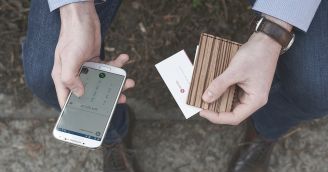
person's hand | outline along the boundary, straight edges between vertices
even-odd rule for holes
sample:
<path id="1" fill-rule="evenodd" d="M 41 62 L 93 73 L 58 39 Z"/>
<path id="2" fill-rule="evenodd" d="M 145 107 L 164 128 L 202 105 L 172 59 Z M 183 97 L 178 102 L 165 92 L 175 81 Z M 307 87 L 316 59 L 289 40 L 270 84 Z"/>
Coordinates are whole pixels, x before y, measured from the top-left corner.
<path id="1" fill-rule="evenodd" d="M 61 107 L 64 105 L 70 90 L 77 96 L 82 96 L 84 92 L 84 88 L 78 74 L 80 68 L 83 63 L 99 57 L 101 41 L 100 24 L 98 16 L 93 2 L 80 2 L 66 5 L 60 8 L 61 26 L 60 34 L 56 49 L 53 69 L 51 74 L 55 85 L 58 100 Z"/>
<path id="2" fill-rule="evenodd" d="M 264 34 L 259 32 L 260 33 L 254 33 L 249 39 L 238 51 L 232 59 L 227 69 L 219 76 L 213 80 L 201 98 L 206 102 L 210 103 L 218 99 L 227 89 L 230 85 L 236 84 L 243 90 L 243 94 L 239 98 L 239 102 L 235 107 L 232 112 L 225 112 L 217 113 L 207 110 L 200 111 L 200 116 L 201 116 L 216 124 L 224 124 L 237 125 L 247 118 L 258 109 L 266 104 L 267 102 L 270 89 L 277 63 L 278 58 L 282 47 L 271 38 Z"/>
<path id="3" fill-rule="evenodd" d="M 110 61 L 106 64 L 110 64 L 109 65 L 121 68 L 122 67 L 129 61 L 129 58 L 127 54 L 122 54 L 118 56 L 115 60 L 111 61 Z M 126 91 L 126 90 L 134 87 L 135 85 L 135 84 L 134 80 L 128 78 L 128 80 L 127 78 L 123 87 L 122 92 Z M 121 94 L 118 100 L 118 103 L 126 103 L 126 99 L 127 99 L 125 95 L 121 93 Z"/>

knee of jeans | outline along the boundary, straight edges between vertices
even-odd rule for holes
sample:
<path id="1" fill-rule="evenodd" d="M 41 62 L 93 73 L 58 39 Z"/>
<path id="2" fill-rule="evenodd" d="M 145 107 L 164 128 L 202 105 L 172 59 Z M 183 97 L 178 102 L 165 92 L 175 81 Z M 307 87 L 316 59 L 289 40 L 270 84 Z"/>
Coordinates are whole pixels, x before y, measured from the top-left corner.
<path id="1" fill-rule="evenodd" d="M 306 114 L 313 116 L 319 117 L 323 116 L 328 115 L 328 87 L 328 83 L 323 83 L 324 81 L 319 79 L 313 80 L 313 78 L 300 75 L 295 82 L 293 87 L 287 89 L 287 94 L 286 96 L 290 98 L 292 102 L 294 102 L 296 106 L 302 110 Z"/>
<path id="2" fill-rule="evenodd" d="M 53 82 L 51 76 L 52 64 L 47 64 L 47 62 L 43 60 L 38 61 L 35 59 L 44 59 L 44 57 L 37 57 L 35 56 L 31 57 L 31 53 L 27 52 L 23 49 L 22 60 L 23 60 L 24 74 L 26 83 L 28 87 L 32 92 L 34 94 L 42 99 L 44 99 L 50 95 L 53 91 L 54 87 Z"/>
<path id="3" fill-rule="evenodd" d="M 44 78 L 36 73 L 32 70 L 26 70 L 25 74 L 25 78 L 27 85 L 32 92 L 32 93 L 41 98 L 44 98 L 49 92 L 49 88 L 53 87 L 52 86 L 52 80 L 51 82 L 50 78 Z"/>

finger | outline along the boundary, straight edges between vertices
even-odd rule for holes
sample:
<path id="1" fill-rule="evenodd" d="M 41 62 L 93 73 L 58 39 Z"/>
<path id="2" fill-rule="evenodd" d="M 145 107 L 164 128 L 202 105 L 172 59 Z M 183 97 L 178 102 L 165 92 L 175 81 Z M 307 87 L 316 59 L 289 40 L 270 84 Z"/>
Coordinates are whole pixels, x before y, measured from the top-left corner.
<path id="1" fill-rule="evenodd" d="M 210 103 L 214 101 L 220 97 L 227 89 L 230 86 L 236 83 L 237 82 L 231 74 L 226 71 L 220 75 L 211 82 L 209 86 L 205 91 L 202 97 L 202 98 L 205 102 Z"/>
<path id="2" fill-rule="evenodd" d="M 135 84 L 134 80 L 130 79 L 127 79 L 125 82 L 124 86 L 123 87 L 123 91 L 127 90 L 128 89 L 132 88 L 136 85 Z"/>
<path id="3" fill-rule="evenodd" d="M 220 113 L 219 119 L 218 119 L 217 123 L 220 124 L 237 125 L 238 125 L 243 121 L 248 118 L 251 114 L 255 112 L 254 108 L 253 108 L 248 105 L 242 104 L 240 104 L 236 106 L 233 112 L 224 112 Z"/>
<path id="4" fill-rule="evenodd" d="M 98 56 L 96 57 L 94 57 L 91 59 L 89 61 L 97 63 L 100 63 L 101 61 L 100 57 Z"/>
<path id="5" fill-rule="evenodd" d="M 64 105 L 66 101 L 69 94 L 69 89 L 66 88 L 62 83 L 59 77 L 57 78 L 53 78 L 53 80 L 54 82 L 57 95 L 58 102 L 61 108 L 63 108 Z"/>
<path id="6" fill-rule="evenodd" d="M 61 81 L 61 64 L 59 58 L 55 58 L 54 62 L 54 66 L 51 74 L 53 79 L 56 91 L 58 102 L 61 108 L 63 108 L 64 105 L 66 100 L 69 93 L 69 90 L 65 87 Z"/>
<path id="7" fill-rule="evenodd" d="M 199 113 L 201 117 L 205 118 L 211 122 L 216 124 L 220 124 L 218 123 L 219 121 L 219 113 L 218 113 L 211 111 L 207 110 L 203 110 Z"/>
<path id="8" fill-rule="evenodd" d="M 80 68 L 82 64 L 78 63 L 75 61 L 69 61 L 68 59 L 68 61 L 62 64 L 61 71 L 61 80 L 64 86 L 71 90 L 78 98 L 84 94 L 84 87 L 81 80 L 80 81 L 79 72 Z M 67 57 L 65 58 L 69 59 L 71 58 Z"/>
<path id="9" fill-rule="evenodd" d="M 126 103 L 126 96 L 123 94 L 121 94 L 118 100 L 118 103 L 121 104 Z"/>
<path id="10" fill-rule="evenodd" d="M 213 113 L 209 113 L 205 114 L 205 118 L 209 119 L 212 122 L 217 124 L 221 124 L 238 125 L 252 114 L 258 109 L 261 107 L 261 106 L 257 99 L 254 99 L 255 97 L 247 95 L 244 97 L 243 97 L 241 102 L 234 108 L 232 112 L 223 112 L 219 113 L 215 118 Z"/>
<path id="11" fill-rule="evenodd" d="M 108 64 L 116 67 L 121 67 L 129 60 L 129 56 L 126 54 L 120 54 L 115 60 L 108 62 Z"/>

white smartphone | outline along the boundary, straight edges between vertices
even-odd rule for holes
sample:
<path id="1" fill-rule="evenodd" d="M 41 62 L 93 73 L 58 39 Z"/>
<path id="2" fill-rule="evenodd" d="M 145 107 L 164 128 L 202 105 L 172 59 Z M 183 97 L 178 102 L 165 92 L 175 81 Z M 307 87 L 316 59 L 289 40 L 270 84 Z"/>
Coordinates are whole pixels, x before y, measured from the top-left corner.
<path id="1" fill-rule="evenodd" d="M 100 147 L 103 141 L 119 97 L 126 78 L 126 73 L 123 69 L 104 64 L 90 62 L 86 62 L 81 68 L 80 73 L 80 77 L 85 89 L 84 95 L 80 97 L 75 96 L 74 94 L 70 93 L 54 128 L 53 133 L 54 137 L 62 141 L 89 148 L 95 148 Z"/>

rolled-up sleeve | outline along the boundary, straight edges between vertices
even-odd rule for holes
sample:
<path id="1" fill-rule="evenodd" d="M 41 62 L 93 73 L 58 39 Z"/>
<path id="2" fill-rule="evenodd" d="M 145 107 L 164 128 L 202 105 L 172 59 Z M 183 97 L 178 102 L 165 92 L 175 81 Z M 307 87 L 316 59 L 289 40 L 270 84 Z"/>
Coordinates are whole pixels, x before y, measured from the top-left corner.
<path id="1" fill-rule="evenodd" d="M 52 11 L 63 6 L 71 3 L 82 2 L 89 1 L 93 1 L 91 0 L 48 0 L 48 4 L 49 4 L 50 11 Z M 94 0 L 95 4 L 98 4 L 103 3 L 107 0 Z"/>
<path id="2" fill-rule="evenodd" d="M 260 12 L 274 17 L 284 21 L 304 31 L 307 31 L 310 25 L 319 5 L 321 1 L 322 0 L 257 0 L 252 9 Z"/>

